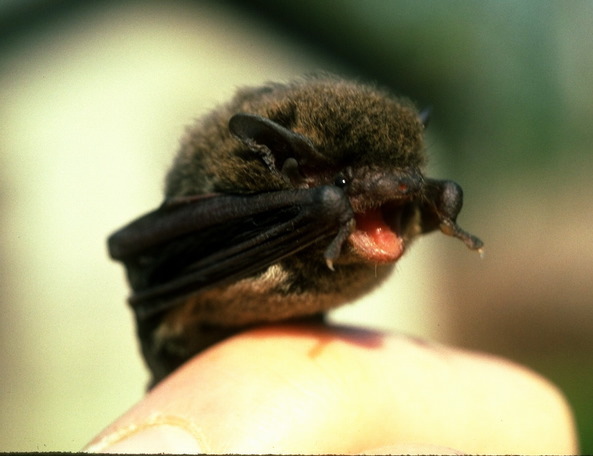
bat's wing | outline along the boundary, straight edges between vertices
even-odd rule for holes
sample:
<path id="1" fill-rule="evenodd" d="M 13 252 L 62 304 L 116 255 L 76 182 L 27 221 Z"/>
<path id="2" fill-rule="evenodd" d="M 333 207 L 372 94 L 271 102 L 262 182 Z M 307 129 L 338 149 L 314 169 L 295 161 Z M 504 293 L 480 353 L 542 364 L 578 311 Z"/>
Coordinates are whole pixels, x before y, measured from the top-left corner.
<path id="1" fill-rule="evenodd" d="M 158 209 L 143 216 L 113 234 L 108 241 L 110 255 L 125 264 L 133 292 L 130 302 L 139 318 L 147 318 L 173 306 L 178 298 L 214 286 L 244 278 L 265 269 L 270 265 L 321 240 L 333 237 L 324 254 L 329 266 L 338 257 L 341 245 L 350 233 L 353 215 L 348 199 L 341 189 L 332 185 L 307 189 L 290 190 L 250 195 L 219 195 L 199 196 L 167 201 Z"/>
<path id="2" fill-rule="evenodd" d="M 420 202 L 420 210 L 422 217 L 421 225 L 423 234 L 438 229 L 445 234 L 462 240 L 468 248 L 481 252 L 484 244 L 480 239 L 464 230 L 457 224 L 456 220 L 463 204 L 463 192 L 460 186 L 455 182 L 447 180 L 425 179 L 425 193 L 424 197 Z"/>

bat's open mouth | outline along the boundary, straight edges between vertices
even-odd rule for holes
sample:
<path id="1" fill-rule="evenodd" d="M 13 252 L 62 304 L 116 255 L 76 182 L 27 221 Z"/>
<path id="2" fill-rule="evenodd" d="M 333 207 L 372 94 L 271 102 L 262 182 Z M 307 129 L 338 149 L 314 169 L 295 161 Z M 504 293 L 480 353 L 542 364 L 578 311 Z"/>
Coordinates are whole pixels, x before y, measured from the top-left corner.
<path id="1" fill-rule="evenodd" d="M 404 252 L 406 237 L 405 233 L 409 221 L 407 205 L 396 205 L 388 203 L 380 207 L 372 208 L 360 213 L 355 214 L 356 227 L 349 239 L 352 246 L 357 253 L 369 261 L 376 263 L 392 263 L 399 259 Z"/>

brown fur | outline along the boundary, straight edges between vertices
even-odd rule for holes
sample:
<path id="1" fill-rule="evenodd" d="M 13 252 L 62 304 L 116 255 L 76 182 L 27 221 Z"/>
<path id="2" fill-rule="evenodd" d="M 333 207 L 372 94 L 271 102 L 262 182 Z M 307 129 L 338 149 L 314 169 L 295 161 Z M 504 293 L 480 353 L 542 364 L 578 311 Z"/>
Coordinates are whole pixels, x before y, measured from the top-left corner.
<path id="1" fill-rule="evenodd" d="M 166 182 L 166 196 L 177 196 L 211 192 L 245 192 L 278 190 L 288 188 L 286 182 L 272 175 L 256 156 L 246 161 L 247 147 L 231 135 L 227 126 L 231 115 L 240 112 L 262 115 L 310 139 L 319 152 L 340 166 L 348 165 L 358 168 L 373 166 L 386 172 L 394 168 L 423 167 L 425 159 L 421 152 L 423 128 L 413 105 L 407 99 L 397 98 L 372 86 L 327 76 L 319 78 L 302 79 L 286 84 L 270 83 L 262 87 L 241 89 L 232 101 L 200 120 L 188 130 Z"/>
<path id="2" fill-rule="evenodd" d="M 231 135 L 228 127 L 229 117 L 239 112 L 263 116 L 309 139 L 330 164 L 326 168 L 310 170 L 314 178 L 312 185 L 333 184 L 336 172 L 344 172 L 353 183 L 354 193 L 351 199 L 354 209 L 376 205 L 383 201 L 370 201 L 364 191 L 377 177 L 386 173 L 397 174 L 423 167 L 422 136 L 423 128 L 416 110 L 409 101 L 394 97 L 375 87 L 328 76 L 301 79 L 287 84 L 269 83 L 262 87 L 241 89 L 230 102 L 205 117 L 189 128 L 166 181 L 166 197 L 173 197 L 214 192 L 231 193 L 258 192 L 287 189 L 292 185 L 278 174 L 274 174 L 246 145 Z M 218 287 L 193 296 L 169 312 L 155 331 L 152 340 L 143 341 L 145 354 L 157 380 L 193 354 L 219 338 L 228 335 L 232 328 L 317 314 L 353 300 L 370 291 L 387 277 L 393 266 L 370 264 L 361 260 L 346 247 L 333 272 L 328 268 L 323 259 L 324 245 L 315 246 L 286 259 L 255 276 L 225 287 Z M 412 226 L 410 238 L 421 231 Z"/>

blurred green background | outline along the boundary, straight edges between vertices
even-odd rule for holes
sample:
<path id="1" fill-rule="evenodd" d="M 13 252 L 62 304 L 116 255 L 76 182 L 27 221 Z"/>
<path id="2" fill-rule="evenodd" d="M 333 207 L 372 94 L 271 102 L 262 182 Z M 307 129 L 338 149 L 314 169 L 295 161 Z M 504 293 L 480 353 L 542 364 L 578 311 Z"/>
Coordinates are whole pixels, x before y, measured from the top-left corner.
<path id="1" fill-rule="evenodd" d="M 593 229 L 593 127 L 593 2 L 581 1 L 316 1 L 65 1 L 0 2 L 0 203 L 3 215 L 0 248 L 2 317 L 0 321 L 0 451 L 78 450 L 100 430 L 142 397 L 147 377 L 137 349 L 131 315 L 124 302 L 127 292 L 122 269 L 107 258 L 104 240 L 111 231 L 160 203 L 162 182 L 185 125 L 231 95 L 237 86 L 279 80 L 322 69 L 379 83 L 434 109 L 427 139 L 431 176 L 453 178 L 463 186 L 466 197 L 460 223 L 487 242 L 484 260 L 439 234 L 420 240 L 398 267 L 397 276 L 368 300 L 336 312 L 335 319 L 410 333 L 454 345 L 501 355 L 531 367 L 559 385 L 574 408 L 583 453 L 593 453 L 593 243 L 589 238 Z"/>

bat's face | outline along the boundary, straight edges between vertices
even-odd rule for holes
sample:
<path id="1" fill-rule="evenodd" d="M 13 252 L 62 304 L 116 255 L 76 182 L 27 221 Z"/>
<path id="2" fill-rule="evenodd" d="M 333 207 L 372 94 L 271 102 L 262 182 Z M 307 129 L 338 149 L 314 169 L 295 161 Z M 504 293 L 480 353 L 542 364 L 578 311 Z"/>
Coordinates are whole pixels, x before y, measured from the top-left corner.
<path id="1" fill-rule="evenodd" d="M 424 127 L 416 109 L 409 101 L 393 97 L 375 88 L 341 80 L 321 79 L 290 85 L 271 84 L 267 87 L 241 91 L 229 105 L 204 120 L 199 130 L 190 131 L 175 165 L 168 178 L 167 196 L 212 192 L 245 193 L 334 185 L 344 190 L 356 215 L 355 228 L 339 262 L 366 261 L 373 265 L 394 262 L 403 254 L 406 244 L 421 231 L 417 202 L 423 199 L 424 180 L 420 170 L 425 163 L 422 141 Z M 205 131 L 211 134 L 208 141 L 203 140 Z"/>

